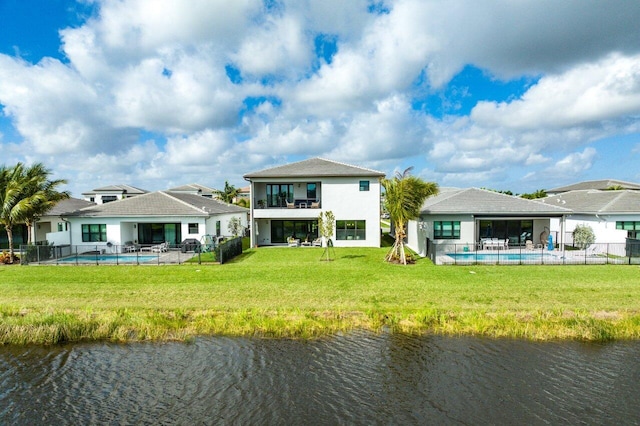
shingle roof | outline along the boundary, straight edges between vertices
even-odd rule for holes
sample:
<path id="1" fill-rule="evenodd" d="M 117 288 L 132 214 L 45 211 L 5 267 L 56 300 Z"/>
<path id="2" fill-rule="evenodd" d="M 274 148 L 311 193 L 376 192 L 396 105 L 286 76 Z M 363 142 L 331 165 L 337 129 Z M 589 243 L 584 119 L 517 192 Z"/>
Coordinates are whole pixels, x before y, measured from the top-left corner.
<path id="1" fill-rule="evenodd" d="M 516 214 L 539 215 L 560 215 L 570 213 L 568 209 L 561 207 L 542 203 L 538 201 L 525 199 L 518 197 L 476 188 L 469 188 L 465 189 L 446 190 L 433 197 L 428 198 L 423 205 L 421 212 L 431 214 L 484 214 L 505 215 Z"/>
<path id="2" fill-rule="evenodd" d="M 550 205 L 555 205 L 565 207 L 570 209 L 575 213 L 600 214 L 624 214 L 633 213 L 640 214 L 640 191 L 624 190 L 613 191 L 583 190 L 565 192 L 554 196 L 552 196 L 542 199 L 543 202 Z"/>
<path id="3" fill-rule="evenodd" d="M 99 192 L 121 192 L 129 194 L 141 194 L 148 193 L 148 191 L 143 189 L 124 184 L 120 185 L 114 185 L 106 186 L 94 189 L 91 191 L 83 193 L 83 195 L 87 195 L 92 194 Z"/>
<path id="4" fill-rule="evenodd" d="M 91 206 L 95 206 L 95 203 L 87 201 L 82 199 L 74 198 L 71 198 L 60 201 L 48 211 L 45 214 L 45 216 L 59 216 L 67 214 L 83 208 Z"/>
<path id="5" fill-rule="evenodd" d="M 320 158 L 313 158 L 305 160 L 250 173 L 244 175 L 244 178 L 265 178 L 288 177 L 339 177 L 341 176 L 384 177 L 385 173 L 378 171 Z"/>
<path id="6" fill-rule="evenodd" d="M 611 187 L 621 186 L 623 189 L 640 190 L 640 184 L 639 184 L 612 179 L 606 179 L 604 180 L 595 180 L 585 181 L 565 186 L 550 189 L 545 192 L 550 193 L 555 193 L 566 192 L 576 190 L 587 190 L 591 189 L 600 190 L 606 190 Z"/>
<path id="7" fill-rule="evenodd" d="M 228 204 L 218 200 L 192 194 L 170 193 L 158 191 L 134 197 L 94 206 L 84 208 L 73 213 L 72 216 L 99 217 L 144 216 L 208 216 L 213 214 L 246 212 L 249 210 L 239 206 Z"/>

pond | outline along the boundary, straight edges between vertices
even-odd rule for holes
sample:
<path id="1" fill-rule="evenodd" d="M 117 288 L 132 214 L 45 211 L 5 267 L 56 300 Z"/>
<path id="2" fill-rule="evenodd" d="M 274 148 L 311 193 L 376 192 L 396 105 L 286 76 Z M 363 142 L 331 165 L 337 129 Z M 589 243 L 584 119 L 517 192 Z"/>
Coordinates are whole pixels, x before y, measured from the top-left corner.
<path id="1" fill-rule="evenodd" d="M 396 424 L 638 424 L 640 409 L 637 396 L 640 389 L 640 342 L 589 343 L 569 342 L 538 343 L 518 340 L 498 340 L 464 337 L 420 337 L 397 334 L 371 334 L 362 332 L 310 341 L 211 337 L 196 338 L 192 343 L 80 344 L 49 347 L 0 346 L 0 424 Z"/>

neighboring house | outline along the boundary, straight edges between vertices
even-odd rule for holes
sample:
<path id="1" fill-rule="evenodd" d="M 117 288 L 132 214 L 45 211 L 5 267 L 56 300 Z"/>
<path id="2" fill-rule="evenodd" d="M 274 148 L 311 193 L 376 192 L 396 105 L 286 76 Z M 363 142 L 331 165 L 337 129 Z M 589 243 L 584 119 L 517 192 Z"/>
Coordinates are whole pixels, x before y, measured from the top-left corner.
<path id="1" fill-rule="evenodd" d="M 204 235 L 229 236 L 228 224 L 231 219 L 236 217 L 240 219 L 243 225 L 247 226 L 247 209 L 197 195 L 157 191 L 110 203 L 87 207 L 61 215 L 61 220 L 68 222 L 69 226 L 66 241 L 61 235 L 47 234 L 47 240 L 57 245 L 64 244 L 115 247 L 131 242 L 144 246 L 167 242 L 173 245 L 177 245 L 187 238 L 200 240 Z"/>
<path id="2" fill-rule="evenodd" d="M 167 192 L 189 194 L 202 196 L 208 198 L 218 198 L 216 194 L 217 190 L 216 189 L 207 187 L 199 184 L 194 183 L 192 184 L 188 184 L 168 189 Z"/>
<path id="3" fill-rule="evenodd" d="M 86 193 L 82 193 L 84 200 L 95 203 L 99 205 L 114 201 L 133 197 L 148 193 L 148 191 L 128 185 L 112 185 L 95 189 Z"/>
<path id="4" fill-rule="evenodd" d="M 625 243 L 627 238 L 640 239 L 640 191 L 632 190 L 574 190 L 539 200 L 546 204 L 570 209 L 572 213 L 567 216 L 564 230 L 566 244 L 572 244 L 572 233 L 577 225 L 587 225 L 591 227 L 596 237 L 596 243 Z M 558 224 L 553 224 L 551 228 L 559 231 Z"/>
<path id="5" fill-rule="evenodd" d="M 639 184 L 612 179 L 606 179 L 602 180 L 598 180 L 586 181 L 560 187 L 550 189 L 545 191 L 549 196 L 576 190 L 607 190 L 611 188 L 640 191 L 640 184 Z"/>
<path id="6" fill-rule="evenodd" d="M 303 241 L 318 238 L 318 219 L 320 212 L 332 211 L 335 217 L 335 229 L 333 241 L 334 246 L 355 246 L 380 247 L 380 201 L 381 187 L 380 180 L 386 175 L 382 172 L 319 158 L 310 159 L 246 174 L 244 178 L 250 182 L 251 191 L 251 246 L 286 244 L 288 237 L 294 237 Z"/>
<path id="7" fill-rule="evenodd" d="M 455 244 L 466 245 L 468 250 L 475 250 L 482 238 L 495 238 L 506 240 L 509 247 L 524 246 L 528 240 L 534 244 L 546 245 L 550 232 L 555 243 L 559 237 L 562 244 L 564 217 L 572 212 L 566 208 L 477 188 L 465 189 L 442 189 L 438 195 L 428 198 L 423 205 L 419 221 L 410 221 L 408 226 L 407 245 L 422 256 L 426 255 L 426 239 L 436 244 Z M 551 220 L 558 220 L 560 230 L 555 234 L 551 233 Z"/>
<path id="8" fill-rule="evenodd" d="M 238 191 L 237 195 L 235 198 L 234 203 L 236 203 L 243 199 L 250 200 L 250 186 L 244 186 L 246 187 L 239 188 Z"/>
<path id="9" fill-rule="evenodd" d="M 86 207 L 95 206 L 95 203 L 76 198 L 71 198 L 60 201 L 36 222 L 33 226 L 32 236 L 33 240 L 36 244 L 47 244 L 56 241 L 67 241 L 63 244 L 68 244 L 69 236 L 69 224 L 61 218 L 70 212 L 76 211 Z"/>

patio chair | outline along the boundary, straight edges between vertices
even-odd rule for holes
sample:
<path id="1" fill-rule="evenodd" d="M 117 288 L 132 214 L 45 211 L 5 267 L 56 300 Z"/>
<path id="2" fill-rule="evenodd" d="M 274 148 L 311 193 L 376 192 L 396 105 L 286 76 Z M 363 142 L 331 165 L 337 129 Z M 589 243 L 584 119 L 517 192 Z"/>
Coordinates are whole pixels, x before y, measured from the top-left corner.
<path id="1" fill-rule="evenodd" d="M 168 250 L 168 244 L 169 243 L 165 242 L 158 245 L 151 246 L 151 251 L 160 253 L 161 252 L 167 252 Z"/>
<path id="2" fill-rule="evenodd" d="M 289 237 L 287 240 L 288 246 L 291 247 L 298 247 L 300 244 L 300 240 L 292 237 Z"/>
<path id="3" fill-rule="evenodd" d="M 533 250 L 534 248 L 533 242 L 530 240 L 526 240 L 525 245 L 526 250 Z"/>
<path id="4" fill-rule="evenodd" d="M 310 208 L 320 208 L 320 202 L 318 201 L 312 201 L 310 205 Z"/>
<path id="5" fill-rule="evenodd" d="M 322 247 L 322 238 L 320 237 L 315 239 L 312 242 L 312 246 Z"/>
<path id="6" fill-rule="evenodd" d="M 286 201 L 286 204 L 288 209 L 292 209 L 295 208 L 295 204 L 294 202 L 290 202 Z"/>
<path id="7" fill-rule="evenodd" d="M 122 252 L 131 253 L 129 252 L 134 252 L 138 251 L 138 248 L 136 244 L 135 244 L 131 241 L 126 241 L 123 246 L 122 248 Z"/>

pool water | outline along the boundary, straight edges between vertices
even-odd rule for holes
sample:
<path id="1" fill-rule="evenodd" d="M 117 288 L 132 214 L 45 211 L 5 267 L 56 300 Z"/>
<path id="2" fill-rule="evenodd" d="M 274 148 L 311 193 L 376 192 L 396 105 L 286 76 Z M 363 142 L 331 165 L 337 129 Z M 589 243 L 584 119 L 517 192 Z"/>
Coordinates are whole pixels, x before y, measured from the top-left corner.
<path id="1" fill-rule="evenodd" d="M 151 255 L 104 255 L 80 255 L 63 258 L 58 260 L 59 263 L 77 263 L 75 262 L 83 263 L 90 262 L 113 263 L 125 263 L 148 262 L 157 259 L 157 256 Z"/>
<path id="2" fill-rule="evenodd" d="M 478 254 L 474 253 L 447 253 L 447 255 L 456 260 L 465 261 L 505 261 L 509 260 L 518 261 L 540 261 L 544 259 L 551 259 L 555 256 L 539 253 L 497 253 L 493 254 L 483 253 Z"/>

